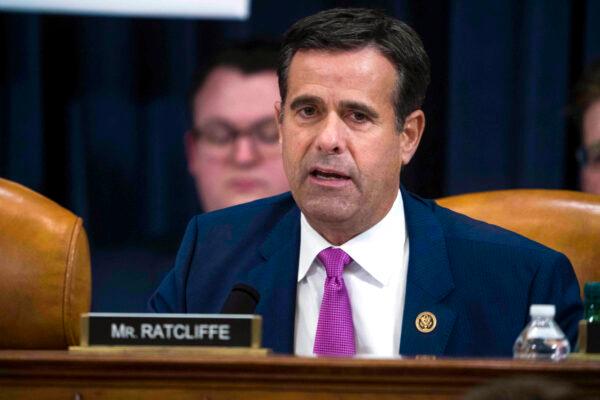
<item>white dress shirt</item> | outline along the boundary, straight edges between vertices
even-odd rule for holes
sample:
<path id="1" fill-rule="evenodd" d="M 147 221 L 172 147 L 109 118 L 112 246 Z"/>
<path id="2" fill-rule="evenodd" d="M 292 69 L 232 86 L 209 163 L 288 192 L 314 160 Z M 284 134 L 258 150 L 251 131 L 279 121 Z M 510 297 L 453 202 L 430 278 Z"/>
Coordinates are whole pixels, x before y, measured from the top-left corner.
<path id="1" fill-rule="evenodd" d="M 305 216 L 301 214 L 301 237 L 299 258 L 295 324 L 295 355 L 312 356 L 319 313 L 326 276 L 325 268 L 316 257 L 319 252 L 329 247 L 341 247 L 353 260 L 344 270 L 343 277 L 349 294 L 355 331 L 356 345 L 356 354 L 380 357 L 391 357 L 399 355 L 399 349 L 405 294 L 408 263 L 408 246 L 402 197 L 399 191 L 397 197 L 387 215 L 374 226 L 340 246 L 333 246 L 310 226 Z"/>

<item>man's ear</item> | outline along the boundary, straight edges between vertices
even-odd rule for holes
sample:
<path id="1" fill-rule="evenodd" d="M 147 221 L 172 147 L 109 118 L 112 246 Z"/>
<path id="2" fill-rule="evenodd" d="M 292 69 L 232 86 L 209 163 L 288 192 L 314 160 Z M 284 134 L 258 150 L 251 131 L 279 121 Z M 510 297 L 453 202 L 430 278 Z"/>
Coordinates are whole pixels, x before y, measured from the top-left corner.
<path id="1" fill-rule="evenodd" d="M 192 175 L 194 175 L 196 160 L 197 151 L 196 148 L 196 140 L 191 130 L 187 130 L 184 135 L 184 142 L 185 152 L 187 163 L 188 172 Z"/>
<path id="2" fill-rule="evenodd" d="M 402 165 L 408 164 L 414 155 L 418 147 L 425 127 L 425 115 L 421 109 L 414 111 L 405 118 L 403 129 L 400 133 L 400 148 Z"/>
<path id="3" fill-rule="evenodd" d="M 281 101 L 277 101 L 274 103 L 274 107 L 275 119 L 277 123 L 279 141 L 280 145 L 282 141 L 282 136 L 281 127 L 283 118 L 283 114 L 282 105 Z"/>

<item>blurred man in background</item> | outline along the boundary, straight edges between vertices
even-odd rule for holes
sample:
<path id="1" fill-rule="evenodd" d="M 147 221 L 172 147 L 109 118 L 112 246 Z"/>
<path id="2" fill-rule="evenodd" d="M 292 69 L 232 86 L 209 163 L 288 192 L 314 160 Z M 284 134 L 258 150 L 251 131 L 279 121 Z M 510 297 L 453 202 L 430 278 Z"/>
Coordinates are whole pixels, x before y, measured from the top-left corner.
<path id="1" fill-rule="evenodd" d="M 263 42 L 250 42 L 222 51 L 209 66 L 199 72 L 190 92 L 190 108 L 192 119 L 192 127 L 186 134 L 186 152 L 189 170 L 195 181 L 201 207 L 205 211 L 211 211 L 281 193 L 290 189 L 283 170 L 277 127 L 273 114 L 273 105 L 279 98 L 276 70 L 278 46 Z"/>
<path id="2" fill-rule="evenodd" d="M 581 131 L 582 144 L 578 152 L 578 158 L 581 166 L 580 175 L 580 186 L 583 191 L 596 194 L 600 194 L 600 60 L 589 66 L 588 68 L 576 86 L 574 96 L 574 114 Z"/>
<path id="3" fill-rule="evenodd" d="M 189 99 L 192 127 L 185 135 L 185 147 L 189 171 L 196 184 L 200 208 L 204 211 L 211 211 L 287 191 L 289 187 L 283 171 L 281 152 L 273 106 L 279 97 L 276 69 L 279 46 L 268 42 L 248 42 L 221 51 L 203 68 L 198 71 L 191 87 Z M 136 248 L 117 251 L 95 252 L 93 263 L 93 311 L 145 312 L 148 298 L 173 265 L 174 254 L 158 251 L 154 248 Z"/>

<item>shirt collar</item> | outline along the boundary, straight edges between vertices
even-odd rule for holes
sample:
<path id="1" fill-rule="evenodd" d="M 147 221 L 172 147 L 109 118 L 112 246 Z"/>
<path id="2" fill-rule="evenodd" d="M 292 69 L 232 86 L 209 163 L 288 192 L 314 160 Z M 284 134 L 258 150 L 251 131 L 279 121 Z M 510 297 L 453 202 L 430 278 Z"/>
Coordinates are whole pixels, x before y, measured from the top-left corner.
<path id="1" fill-rule="evenodd" d="M 340 246 L 355 262 L 381 284 L 385 286 L 389 281 L 392 271 L 390 267 L 394 260 L 402 260 L 406 235 L 405 218 L 402 197 L 399 191 L 391 208 L 382 220 L 368 230 L 358 235 Z M 298 282 L 305 277 L 319 252 L 329 247 L 338 247 L 331 244 L 316 231 L 308 222 L 306 218 L 302 212 L 301 217 L 301 237 L 298 273 Z"/>

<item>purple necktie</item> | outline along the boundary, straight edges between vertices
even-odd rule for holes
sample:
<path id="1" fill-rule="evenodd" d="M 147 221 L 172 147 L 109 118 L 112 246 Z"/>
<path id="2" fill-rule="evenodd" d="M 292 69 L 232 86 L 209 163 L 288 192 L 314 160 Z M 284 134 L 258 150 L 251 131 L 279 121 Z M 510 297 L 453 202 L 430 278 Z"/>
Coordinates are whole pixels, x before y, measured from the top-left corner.
<path id="1" fill-rule="evenodd" d="M 342 249 L 330 247 L 320 252 L 317 257 L 325 267 L 327 275 L 324 286 L 324 292 L 320 310 L 313 352 L 317 355 L 328 356 L 352 356 L 356 354 L 356 350 L 351 305 L 347 290 L 342 275 L 344 267 L 353 260 Z"/>

